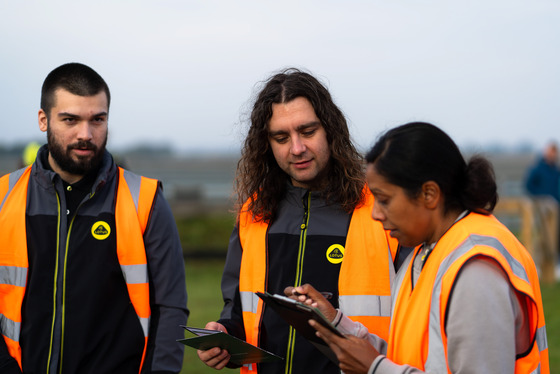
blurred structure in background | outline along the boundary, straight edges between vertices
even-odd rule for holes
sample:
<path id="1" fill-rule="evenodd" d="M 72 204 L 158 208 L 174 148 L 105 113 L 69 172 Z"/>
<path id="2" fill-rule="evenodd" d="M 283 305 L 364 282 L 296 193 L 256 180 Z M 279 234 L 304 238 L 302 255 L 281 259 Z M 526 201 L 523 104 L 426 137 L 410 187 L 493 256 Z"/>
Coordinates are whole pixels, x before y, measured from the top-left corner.
<path id="1" fill-rule="evenodd" d="M 179 155 L 166 149 L 144 147 L 140 150 L 120 150 L 116 153 L 134 172 L 161 180 L 164 184 L 164 193 L 170 204 L 176 218 L 192 217 L 202 214 L 224 213 L 232 210 L 232 186 L 234 174 L 239 154 L 215 154 Z M 494 213 L 519 239 L 533 256 L 543 282 L 552 283 L 556 281 L 555 272 L 558 257 L 558 233 L 559 221 L 555 198 L 543 196 L 536 197 L 529 194 L 526 188 L 528 173 L 541 157 L 540 153 L 528 147 L 522 149 L 494 149 L 481 151 L 492 163 L 495 170 L 499 196 L 499 201 Z M 0 147 L 0 176 L 16 168 L 21 161 L 21 156 L 26 144 Z M 465 157 L 472 153 L 467 151 Z"/>

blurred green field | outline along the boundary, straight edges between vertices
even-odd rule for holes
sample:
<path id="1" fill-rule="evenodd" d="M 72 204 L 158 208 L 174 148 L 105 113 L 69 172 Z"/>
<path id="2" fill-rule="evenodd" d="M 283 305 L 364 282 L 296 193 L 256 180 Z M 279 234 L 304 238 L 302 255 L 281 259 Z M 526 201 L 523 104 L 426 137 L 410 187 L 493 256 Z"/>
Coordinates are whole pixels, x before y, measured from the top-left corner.
<path id="1" fill-rule="evenodd" d="M 188 306 L 190 313 L 188 325 L 196 327 L 204 327 L 208 321 L 217 320 L 222 308 L 222 302 L 220 286 L 221 276 L 224 264 L 224 260 L 190 260 L 187 258 L 185 262 L 186 278 L 188 297 Z M 195 349 L 185 346 L 185 353 L 182 373 L 200 374 L 205 373 L 217 373 L 217 371 L 206 366 L 199 360 Z M 191 333 L 185 331 L 185 337 L 194 337 Z"/>
<path id="2" fill-rule="evenodd" d="M 188 296 L 188 304 L 191 314 L 188 322 L 188 326 L 204 327 L 207 322 L 218 319 L 222 306 L 220 287 L 221 274 L 225 260 L 203 260 L 186 258 L 186 273 Z M 542 285 L 542 291 L 546 322 L 550 357 L 551 373 L 560 373 L 560 282 L 553 285 Z M 185 347 L 185 358 L 182 373 L 200 374 L 209 373 L 218 373 L 213 369 L 206 367 L 198 358 L 195 350 L 189 347 Z M 227 372 L 236 372 L 229 369 L 223 369 Z M 186 337 L 193 336 L 187 332 Z"/>

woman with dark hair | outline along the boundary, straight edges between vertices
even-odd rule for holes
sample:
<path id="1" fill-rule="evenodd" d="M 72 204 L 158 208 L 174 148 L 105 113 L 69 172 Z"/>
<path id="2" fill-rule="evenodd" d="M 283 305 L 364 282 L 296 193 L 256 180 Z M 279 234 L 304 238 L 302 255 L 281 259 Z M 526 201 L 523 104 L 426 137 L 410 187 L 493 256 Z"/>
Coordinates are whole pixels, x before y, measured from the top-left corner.
<path id="1" fill-rule="evenodd" d="M 491 214 L 497 200 L 496 185 L 492 167 L 486 159 L 476 156 L 466 163 L 457 146 L 442 130 L 428 123 L 411 123 L 393 129 L 384 134 L 366 156 L 367 166 L 366 174 L 368 185 L 375 199 L 372 215 L 373 219 L 380 222 L 401 245 L 417 247 L 399 270 L 392 288 L 392 313 L 389 340 L 385 342 L 367 332 L 363 326 L 348 319 L 328 305 L 314 288 L 309 285 L 284 290 L 289 296 L 297 292 L 304 296 L 293 296 L 301 301 L 318 306 L 347 336 L 343 338 L 337 337 L 316 323 L 310 322 L 338 356 L 343 373 L 549 373 L 548 351 L 541 295 L 536 269 L 530 255 L 512 233 Z"/>

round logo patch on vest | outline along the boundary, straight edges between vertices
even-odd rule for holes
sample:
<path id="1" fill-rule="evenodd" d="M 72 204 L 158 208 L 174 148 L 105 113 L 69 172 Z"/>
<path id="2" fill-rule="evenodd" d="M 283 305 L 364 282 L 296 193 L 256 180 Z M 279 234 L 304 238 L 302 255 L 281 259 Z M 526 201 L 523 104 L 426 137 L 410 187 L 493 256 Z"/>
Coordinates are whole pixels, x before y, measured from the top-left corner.
<path id="1" fill-rule="evenodd" d="M 109 236 L 111 231 L 110 227 L 106 222 L 102 221 L 98 221 L 92 225 L 91 232 L 93 237 L 98 240 L 104 240 Z"/>
<path id="2" fill-rule="evenodd" d="M 345 248 L 342 245 L 338 244 L 333 244 L 327 249 L 326 253 L 326 257 L 329 262 L 334 264 L 338 264 L 342 262 L 343 261 L 344 253 Z"/>

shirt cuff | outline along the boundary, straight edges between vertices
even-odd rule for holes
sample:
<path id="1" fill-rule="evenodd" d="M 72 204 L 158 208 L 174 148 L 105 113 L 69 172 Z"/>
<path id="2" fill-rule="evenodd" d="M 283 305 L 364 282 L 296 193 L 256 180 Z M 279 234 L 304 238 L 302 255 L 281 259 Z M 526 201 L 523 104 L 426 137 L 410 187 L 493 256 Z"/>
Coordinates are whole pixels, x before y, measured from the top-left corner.
<path id="1" fill-rule="evenodd" d="M 378 368 L 381 363 L 386 357 L 387 356 L 381 355 L 380 355 L 375 358 L 370 367 L 367 374 L 375 374 Z"/>

